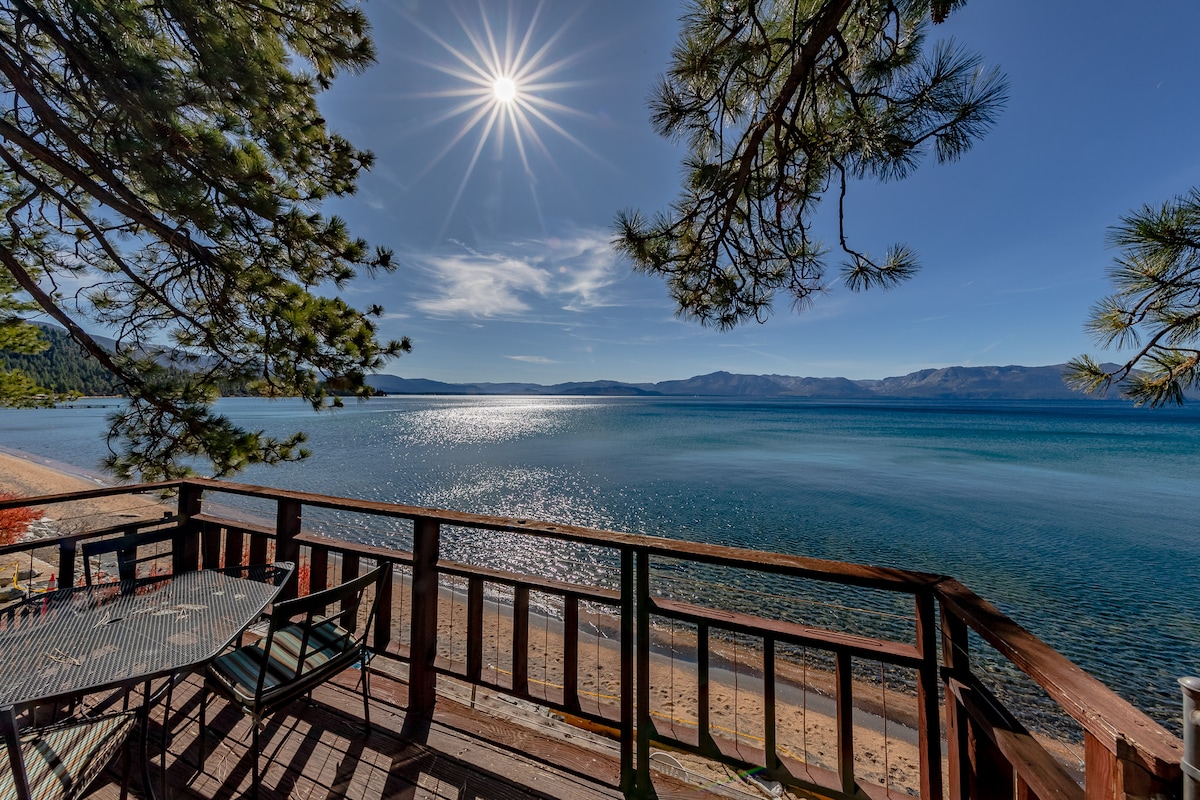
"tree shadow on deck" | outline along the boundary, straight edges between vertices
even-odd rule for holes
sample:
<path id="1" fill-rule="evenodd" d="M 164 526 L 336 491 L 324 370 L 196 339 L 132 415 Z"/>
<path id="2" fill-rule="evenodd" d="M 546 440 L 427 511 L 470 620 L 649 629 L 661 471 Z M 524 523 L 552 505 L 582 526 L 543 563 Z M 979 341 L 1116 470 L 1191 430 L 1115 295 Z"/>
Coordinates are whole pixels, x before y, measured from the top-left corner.
<path id="1" fill-rule="evenodd" d="M 373 728 L 365 734 L 360 715 L 343 710 L 356 706 L 342 686 L 320 687 L 311 705 L 302 698 L 268 719 L 261 733 L 262 800 L 281 798 L 332 798 L 422 800 L 548 800 L 620 797 L 611 787 L 587 784 L 587 776 L 551 775 L 538 763 L 521 758 L 520 752 L 483 748 L 462 735 L 459 749 L 446 750 L 447 731 L 438 728 L 436 745 L 430 743 L 431 722 L 419 721 L 405 725 L 402 711 L 378 704 L 372 708 Z M 192 676 L 178 688 L 170 715 L 172 733 L 167 758 L 165 793 L 160 782 L 156 788 L 163 800 L 229 800 L 245 796 L 250 788 L 254 754 L 250 752 L 250 718 L 235 707 L 220 701 L 210 702 L 203 768 L 197 771 L 200 748 L 198 738 L 199 676 Z M 161 710 L 155 714 L 150 733 L 151 772 L 153 781 L 161 782 Z M 96 790 L 94 797 L 117 796 L 117 781 L 111 781 Z M 455 757 L 470 750 L 469 761 Z"/>

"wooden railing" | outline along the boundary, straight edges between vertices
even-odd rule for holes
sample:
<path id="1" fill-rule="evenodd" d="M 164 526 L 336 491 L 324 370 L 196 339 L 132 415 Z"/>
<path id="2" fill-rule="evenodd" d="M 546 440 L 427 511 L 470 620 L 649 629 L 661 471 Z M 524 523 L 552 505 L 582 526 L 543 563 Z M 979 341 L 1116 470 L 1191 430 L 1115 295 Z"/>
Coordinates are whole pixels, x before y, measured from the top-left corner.
<path id="1" fill-rule="evenodd" d="M 391 564 L 370 638 L 377 658 L 407 667 L 409 716 L 432 715 L 443 680 L 526 699 L 594 729 L 611 731 L 620 742 L 622 789 L 630 797 L 650 795 L 653 747 L 689 753 L 772 781 L 838 798 L 918 795 L 924 798 L 1168 798 L 1180 795 L 1180 741 L 956 580 L 941 576 L 530 521 L 329 497 L 203 479 L 2 502 L 0 506 L 47 505 L 132 492 L 177 491 L 174 514 L 2 549 L 1 553 L 56 547 L 61 581 L 76 580 L 76 549 L 81 540 L 172 525 L 179 529 L 171 557 L 175 569 L 281 559 L 300 563 L 300 576 L 284 593 L 313 590 L 354 577 L 367 562 Z M 600 554 L 603 579 L 580 580 L 447 558 L 454 539 L 483 532 Z M 1048 751 L 1046 735 L 1027 729 L 971 663 L 980 656 L 1006 662 L 1037 685 L 1066 719 L 1077 723 L 1084 748 L 1080 766 Z M 893 777 L 885 755 L 881 778 L 863 768 L 861 737 L 881 735 L 885 754 L 898 724 L 890 718 L 890 703 L 910 708 L 917 776 Z M 859 608 L 820 600 L 831 592 L 886 600 L 891 610 L 863 624 L 839 626 L 829 620 Z M 325 518 L 347 521 L 411 548 L 372 546 L 322 532 Z M 829 753 L 809 744 L 809 700 L 831 703 Z M 825 587 L 803 599 L 829 612 L 808 621 L 782 605 L 811 586 Z M 671 582 L 700 574 L 716 595 L 679 597 Z M 676 707 L 675 676 L 684 676 L 695 688 L 693 706 L 685 713 Z M 728 693 L 733 685 L 733 729 L 718 719 L 717 693 Z M 240 499 L 256 504 L 257 521 L 238 520 L 224 508 Z M 751 732 L 741 731 L 740 692 L 753 695 Z M 530 654 L 537 625 L 544 629 L 542 672 Z M 783 718 L 783 709 L 804 705 L 800 732 Z M 813 658 L 828 666 L 819 677 L 798 674 Z M 595 649 L 595 674 L 582 664 L 585 651 Z M 972 630 L 988 652 L 971 654 Z M 487 663 L 485 642 L 493 640 L 494 663 Z M 880 681 L 867 680 L 872 665 L 879 665 Z"/>

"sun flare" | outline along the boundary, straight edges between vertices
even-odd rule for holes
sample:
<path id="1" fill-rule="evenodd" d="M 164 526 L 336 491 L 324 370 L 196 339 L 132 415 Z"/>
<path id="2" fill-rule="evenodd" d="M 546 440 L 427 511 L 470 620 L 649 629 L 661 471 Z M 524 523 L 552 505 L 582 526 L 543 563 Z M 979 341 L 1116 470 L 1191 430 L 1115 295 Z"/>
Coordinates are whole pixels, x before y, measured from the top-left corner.
<path id="1" fill-rule="evenodd" d="M 493 84 L 493 93 L 496 100 L 501 103 L 511 103 L 516 99 L 518 91 L 515 81 L 508 77 L 498 77 Z"/>
<path id="2" fill-rule="evenodd" d="M 588 117 L 586 113 L 551 99 L 546 95 L 584 85 L 556 77 L 584 54 L 580 50 L 554 60 L 550 54 L 561 45 L 560 40 L 571 20 L 542 38 L 536 32 L 545 4 L 540 2 L 534 15 L 524 24 L 518 22 L 510 6 L 505 26 L 497 30 L 484 12 L 476 25 L 459 15 L 465 47 L 427 29 L 423 31 L 452 57 L 449 63 L 422 62 L 427 66 L 459 81 L 458 86 L 426 95 L 457 99 L 455 105 L 436 117 L 437 123 L 458 117 L 463 119 L 459 128 L 416 178 L 420 178 L 474 131 L 478 134 L 464 175 L 447 214 L 447 225 L 488 142 L 502 155 L 507 140 L 514 145 L 526 175 L 533 176 L 531 150 L 554 162 L 541 131 L 552 131 L 595 158 L 601 158 L 554 118 L 563 116 Z M 537 181 L 530 180 L 531 192 Z"/>

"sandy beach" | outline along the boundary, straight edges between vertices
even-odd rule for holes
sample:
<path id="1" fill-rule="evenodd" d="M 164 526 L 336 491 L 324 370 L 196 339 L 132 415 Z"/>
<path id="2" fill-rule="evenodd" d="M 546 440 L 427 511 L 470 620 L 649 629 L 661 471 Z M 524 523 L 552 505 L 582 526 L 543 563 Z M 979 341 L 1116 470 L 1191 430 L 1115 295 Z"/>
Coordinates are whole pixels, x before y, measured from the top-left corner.
<path id="1" fill-rule="evenodd" d="M 7 450 L 0 450 L 0 491 L 24 497 L 32 497 L 81 491 L 114 485 L 101 477 L 99 470 L 87 471 Z M 33 527 L 36 535 L 73 532 L 83 525 L 96 528 L 119 524 L 126 521 L 159 517 L 163 512 L 172 510 L 173 506 L 161 502 L 149 495 L 126 495 L 114 497 L 75 501 L 48 509 L 44 518 Z"/>
<path id="2" fill-rule="evenodd" d="M 26 538 L 39 539 L 114 526 L 136 520 L 157 518 L 173 510 L 173 505 L 164 503 L 149 495 L 125 495 L 67 502 L 45 507 L 40 518 L 30 525 Z M 51 462 L 41 463 L 30 456 L 0 449 L 0 492 L 23 497 L 34 497 L 96 489 L 110 484 L 100 478 L 69 466 Z M 55 576 L 57 551 L 48 549 L 19 555 L 0 556 L 0 589 L 22 589 L 26 584 L 35 588 L 44 587 Z"/>

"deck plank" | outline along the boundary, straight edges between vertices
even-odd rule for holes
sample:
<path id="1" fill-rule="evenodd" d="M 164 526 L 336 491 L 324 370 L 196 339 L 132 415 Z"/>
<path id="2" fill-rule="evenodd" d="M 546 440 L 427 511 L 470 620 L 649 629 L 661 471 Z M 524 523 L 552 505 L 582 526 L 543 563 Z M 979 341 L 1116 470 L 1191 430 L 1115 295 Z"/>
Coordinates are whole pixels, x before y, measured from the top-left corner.
<path id="1" fill-rule="evenodd" d="M 347 671 L 337 683 L 317 688 L 312 705 L 300 700 L 268 719 L 261 735 L 262 800 L 331 798 L 427 800 L 615 800 L 621 797 L 617 748 L 573 743 L 570 735 L 548 735 L 489 711 L 476 710 L 441 697 L 431 721 L 407 724 L 402 704 L 407 694 L 405 684 L 379 675 L 372 677 L 372 732 L 364 736 L 360 698 L 353 683 L 358 673 Z M 166 792 L 160 782 L 157 788 L 161 800 L 228 800 L 248 795 L 251 786 L 250 719 L 215 696 L 209 703 L 207 745 L 201 770 L 196 768 L 200 752 L 198 740 L 199 678 L 192 676 L 177 689 L 171 710 L 172 740 L 167 757 Z M 114 800 L 119 797 L 119 759 L 93 788 L 90 798 Z M 659 774 L 654 780 L 659 798 L 696 797 L 696 788 Z M 155 710 L 151 726 L 152 777 L 156 782 L 163 779 L 160 763 L 161 710 Z M 140 796 L 136 762 L 131 787 Z"/>

